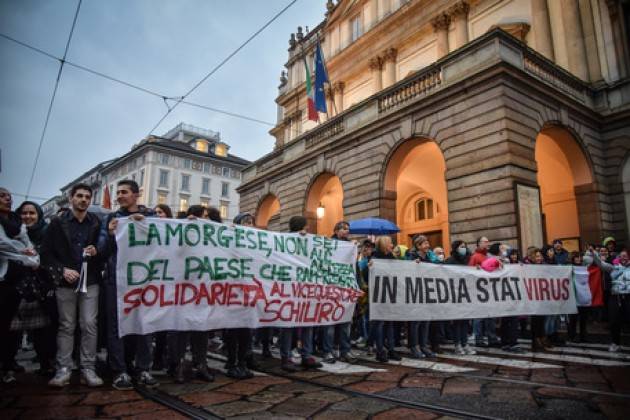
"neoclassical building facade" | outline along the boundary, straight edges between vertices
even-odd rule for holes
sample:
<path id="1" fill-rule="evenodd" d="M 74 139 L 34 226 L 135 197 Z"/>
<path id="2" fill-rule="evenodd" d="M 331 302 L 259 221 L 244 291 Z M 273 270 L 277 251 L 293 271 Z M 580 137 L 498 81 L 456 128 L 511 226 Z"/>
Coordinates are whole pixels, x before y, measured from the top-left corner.
<path id="1" fill-rule="evenodd" d="M 257 225 L 283 231 L 292 215 L 307 215 L 310 231 L 329 236 L 336 221 L 375 216 L 395 221 L 401 229 L 397 241 L 408 244 L 413 234 L 426 233 L 437 246 L 459 238 L 471 243 L 481 235 L 522 248 L 562 237 L 571 249 L 612 235 L 627 243 L 630 206 L 630 72 L 628 21 L 630 2 L 621 0 L 344 0 L 328 3 L 323 22 L 309 31 L 300 29 L 289 40 L 289 57 L 277 96 L 278 122 L 270 133 L 276 138 L 275 149 L 246 168 L 239 188 L 241 209 L 257 214 Z M 328 111 L 317 124 L 307 120 L 303 60 L 311 60 L 317 41 L 322 45 L 329 72 Z"/>

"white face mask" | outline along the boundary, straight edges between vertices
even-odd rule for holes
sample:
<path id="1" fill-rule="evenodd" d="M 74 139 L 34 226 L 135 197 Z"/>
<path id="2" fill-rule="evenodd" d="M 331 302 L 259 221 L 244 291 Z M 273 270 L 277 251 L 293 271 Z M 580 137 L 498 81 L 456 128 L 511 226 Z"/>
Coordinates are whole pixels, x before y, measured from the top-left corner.
<path id="1" fill-rule="evenodd" d="M 437 256 L 438 261 L 443 262 L 444 260 L 444 256 L 445 255 L 441 254 Z"/>
<path id="2" fill-rule="evenodd" d="M 592 262 L 594 261 L 592 256 L 588 255 L 587 255 L 583 257 L 583 263 L 585 266 L 589 266 L 594 263 Z"/>
<path id="3" fill-rule="evenodd" d="M 460 256 L 465 256 L 467 253 L 467 249 L 465 248 L 457 248 L 457 251 Z"/>

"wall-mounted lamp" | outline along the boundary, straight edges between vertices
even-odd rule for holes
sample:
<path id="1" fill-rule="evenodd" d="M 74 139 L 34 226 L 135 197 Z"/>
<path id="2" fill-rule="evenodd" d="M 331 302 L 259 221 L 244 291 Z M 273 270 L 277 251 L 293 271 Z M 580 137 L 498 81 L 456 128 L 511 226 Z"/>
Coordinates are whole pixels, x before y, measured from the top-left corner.
<path id="1" fill-rule="evenodd" d="M 320 201 L 320 203 L 316 210 L 316 214 L 318 219 L 322 219 L 324 217 L 325 213 L 325 209 L 322 203 Z"/>

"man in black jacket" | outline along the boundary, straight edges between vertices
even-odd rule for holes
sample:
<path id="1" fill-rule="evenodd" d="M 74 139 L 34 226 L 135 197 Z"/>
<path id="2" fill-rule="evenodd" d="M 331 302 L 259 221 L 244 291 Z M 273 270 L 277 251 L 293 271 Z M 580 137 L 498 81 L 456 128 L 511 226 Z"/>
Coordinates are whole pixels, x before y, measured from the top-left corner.
<path id="1" fill-rule="evenodd" d="M 122 180 L 117 183 L 116 199 L 120 207 L 117 211 L 109 214 L 99 236 L 98 249 L 103 258 L 107 258 L 107 274 L 105 283 L 106 303 L 108 361 L 114 375 L 113 388 L 120 390 L 134 389 L 128 372 L 125 351 L 135 347 L 135 367 L 139 372 L 136 383 L 149 387 L 154 387 L 159 385 L 157 381 L 149 372 L 152 360 L 152 348 L 151 335 L 131 335 L 123 338 L 118 335 L 117 286 L 116 271 L 117 249 L 115 234 L 119 217 L 130 217 L 137 221 L 141 220 L 146 216 L 154 216 L 152 210 L 137 204 L 139 196 L 139 186 L 134 180 Z M 129 345 L 126 350 L 125 340 Z"/>
<path id="2" fill-rule="evenodd" d="M 72 356 L 76 326 L 78 317 L 81 332 L 80 355 L 82 382 L 92 387 L 100 386 L 104 383 L 95 371 L 97 344 L 97 328 L 99 285 L 101 277 L 102 262 L 96 248 L 101 225 L 97 216 L 87 211 L 92 197 L 92 188 L 85 184 L 76 184 L 71 190 L 71 209 L 52 218 L 42 244 L 42 264 L 51 275 L 57 286 L 56 297 L 59 316 L 59 327 L 57 337 L 57 361 L 58 369 L 54 378 L 49 381 L 50 386 L 63 387 L 69 384 L 72 370 Z M 81 290 L 81 276 L 85 276 L 86 292 Z"/>

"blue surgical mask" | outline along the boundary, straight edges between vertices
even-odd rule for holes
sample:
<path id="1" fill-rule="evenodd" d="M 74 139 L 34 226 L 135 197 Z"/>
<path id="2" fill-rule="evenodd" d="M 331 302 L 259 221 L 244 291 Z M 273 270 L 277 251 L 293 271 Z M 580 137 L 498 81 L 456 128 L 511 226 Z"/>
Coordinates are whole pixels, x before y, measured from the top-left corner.
<path id="1" fill-rule="evenodd" d="M 461 247 L 457 249 L 458 254 L 461 256 L 465 256 L 467 253 L 467 249 L 465 248 L 461 248 Z"/>

